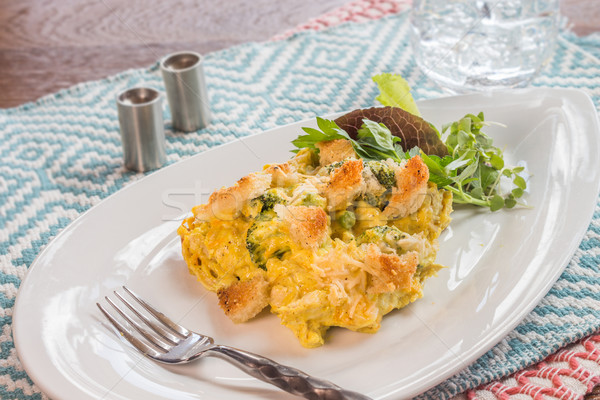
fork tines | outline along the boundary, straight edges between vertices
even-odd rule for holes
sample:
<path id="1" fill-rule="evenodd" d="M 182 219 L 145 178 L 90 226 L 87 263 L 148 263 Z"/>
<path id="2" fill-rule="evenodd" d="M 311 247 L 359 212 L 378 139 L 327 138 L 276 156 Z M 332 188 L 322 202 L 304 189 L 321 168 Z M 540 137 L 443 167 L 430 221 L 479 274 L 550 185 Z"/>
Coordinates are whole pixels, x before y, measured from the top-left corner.
<path id="1" fill-rule="evenodd" d="M 120 316 L 120 318 L 113 314 L 100 304 L 96 303 L 101 311 L 122 336 L 144 354 L 153 358 L 159 357 L 181 341 L 188 337 L 191 332 L 177 324 L 143 300 L 127 287 L 123 286 L 124 292 L 136 302 L 133 303 L 118 292 L 114 291 L 116 297 L 122 305 L 120 306 L 106 295 L 105 299 Z M 141 340 L 132 334 L 133 330 L 137 331 L 144 340 Z M 122 319 L 126 325 L 118 321 Z"/>

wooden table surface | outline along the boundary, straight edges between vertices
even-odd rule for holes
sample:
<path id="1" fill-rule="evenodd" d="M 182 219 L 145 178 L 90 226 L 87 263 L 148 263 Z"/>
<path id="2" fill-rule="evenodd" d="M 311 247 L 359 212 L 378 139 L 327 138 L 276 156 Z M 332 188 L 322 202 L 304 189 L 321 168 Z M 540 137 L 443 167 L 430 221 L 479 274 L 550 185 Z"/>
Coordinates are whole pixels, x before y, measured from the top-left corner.
<path id="1" fill-rule="evenodd" d="M 80 82 L 102 78 L 130 68 L 137 68 L 149 65 L 170 52 L 186 49 L 191 49 L 203 54 L 248 41 L 262 41 L 348 2 L 348 0 L 220 0 L 182 0 L 163 2 L 151 0 L 0 0 L 0 108 L 13 107 Z M 561 8 L 578 34 L 587 34 L 600 29 L 600 0 L 561 0 Z"/>

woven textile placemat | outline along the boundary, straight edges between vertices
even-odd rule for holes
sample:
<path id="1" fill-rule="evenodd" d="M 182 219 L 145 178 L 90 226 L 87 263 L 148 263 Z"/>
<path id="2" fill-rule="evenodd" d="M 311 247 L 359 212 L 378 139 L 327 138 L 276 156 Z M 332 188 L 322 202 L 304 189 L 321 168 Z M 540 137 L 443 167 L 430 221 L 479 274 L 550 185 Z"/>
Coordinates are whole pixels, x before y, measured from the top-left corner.
<path id="1" fill-rule="evenodd" d="M 125 88 L 142 85 L 164 90 L 157 64 L 148 68 L 131 70 L 103 80 L 81 84 L 19 107 L 0 111 L 0 321 L 2 328 L 0 339 L 0 397 L 30 399 L 45 397 L 26 375 L 17 359 L 11 332 L 12 309 L 20 282 L 36 256 L 44 246 L 77 216 L 127 184 L 144 176 L 123 170 L 115 96 Z M 343 24 L 326 30 L 299 32 L 279 41 L 247 44 L 206 55 L 205 70 L 214 122 L 205 130 L 188 134 L 172 132 L 167 112 L 167 162 L 172 163 L 218 145 L 277 126 L 319 115 L 373 105 L 377 91 L 369 77 L 380 72 L 399 72 L 409 81 L 417 99 L 438 97 L 444 93 L 416 69 L 408 42 L 407 14 L 397 14 L 371 22 Z M 600 329 L 600 212 L 598 208 L 580 247 L 559 280 L 542 301 L 516 329 L 470 367 L 424 394 L 421 398 L 444 399 L 491 381 L 507 376 L 543 359 L 560 348 Z M 565 33 L 560 39 L 556 54 L 542 74 L 532 84 L 537 86 L 582 88 L 592 97 L 597 107 L 600 103 L 600 64 L 596 51 L 600 38 L 590 36 L 583 41 Z"/>

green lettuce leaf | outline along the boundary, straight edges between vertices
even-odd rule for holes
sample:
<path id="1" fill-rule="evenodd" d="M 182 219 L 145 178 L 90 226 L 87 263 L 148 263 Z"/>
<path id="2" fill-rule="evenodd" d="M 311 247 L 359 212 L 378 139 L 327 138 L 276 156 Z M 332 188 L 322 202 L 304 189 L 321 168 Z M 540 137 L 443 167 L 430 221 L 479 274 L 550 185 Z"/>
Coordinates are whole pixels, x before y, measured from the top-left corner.
<path id="1" fill-rule="evenodd" d="M 413 98 L 410 91 L 410 87 L 406 81 L 398 74 L 383 73 L 378 75 L 373 76 L 372 79 L 377 84 L 381 94 L 375 99 L 385 106 L 397 107 L 417 116 L 421 116 L 421 115 Z"/>

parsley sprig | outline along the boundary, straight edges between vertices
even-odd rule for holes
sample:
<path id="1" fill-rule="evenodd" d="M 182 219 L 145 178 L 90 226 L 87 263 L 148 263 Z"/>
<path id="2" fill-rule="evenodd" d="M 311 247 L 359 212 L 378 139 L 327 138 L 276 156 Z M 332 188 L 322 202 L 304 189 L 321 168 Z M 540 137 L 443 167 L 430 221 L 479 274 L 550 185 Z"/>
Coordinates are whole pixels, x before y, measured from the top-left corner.
<path id="1" fill-rule="evenodd" d="M 429 169 L 431 181 L 453 193 L 455 203 L 473 204 L 484 207 L 489 207 L 492 212 L 505 207 L 512 208 L 518 204 L 518 199 L 522 197 L 527 186 L 526 181 L 521 174 L 524 170 L 523 166 L 509 167 L 505 165 L 502 150 L 493 145 L 493 139 L 480 130 L 487 125 L 482 112 L 477 115 L 468 114 L 459 120 L 443 127 L 442 132 L 445 136 L 445 143 L 448 149 L 449 156 L 442 157 L 420 154 Z M 509 189 L 501 190 L 501 183 L 509 183 Z"/>
<path id="2" fill-rule="evenodd" d="M 319 129 L 310 128 L 306 127 L 302 128 L 306 134 L 300 136 L 291 142 L 299 149 L 293 151 L 296 152 L 303 148 L 315 148 L 315 144 L 322 141 L 328 141 L 338 139 L 345 139 L 350 141 L 357 155 L 361 158 L 367 160 L 379 160 L 391 158 L 399 162 L 406 158 L 400 144 L 401 139 L 391 134 L 390 130 L 383 124 L 368 120 L 363 118 L 363 125 L 358 131 L 356 140 L 351 137 L 347 132 L 339 127 L 335 121 L 324 119 L 317 116 L 317 125 Z"/>

